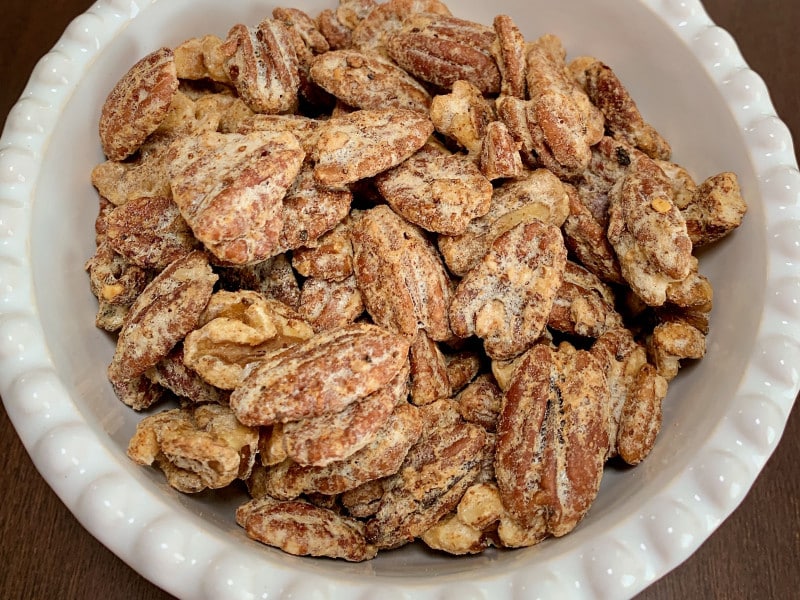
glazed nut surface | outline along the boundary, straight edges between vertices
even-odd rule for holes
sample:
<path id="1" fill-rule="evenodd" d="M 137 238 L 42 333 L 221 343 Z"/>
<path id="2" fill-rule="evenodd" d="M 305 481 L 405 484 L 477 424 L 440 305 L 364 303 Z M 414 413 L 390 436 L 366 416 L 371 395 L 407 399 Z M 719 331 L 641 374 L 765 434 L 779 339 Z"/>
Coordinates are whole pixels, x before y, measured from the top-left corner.
<path id="1" fill-rule="evenodd" d="M 589 512 L 606 469 L 645 462 L 659 437 L 670 384 L 682 368 L 708 351 L 714 293 L 698 248 L 716 243 L 739 228 L 748 209 L 736 173 L 700 174 L 671 160 L 669 142 L 650 122 L 611 67 L 591 55 L 572 58 L 555 32 L 528 39 L 510 13 L 482 23 L 456 17 L 441 0 L 338 0 L 315 15 L 290 6 L 271 7 L 258 23 L 234 23 L 223 37 L 203 33 L 149 53 L 112 85 L 99 118 L 99 142 L 105 156 L 89 175 L 98 196 L 94 253 L 84 265 L 97 306 L 95 325 L 111 334 L 116 344 L 106 375 L 114 395 L 141 418 L 127 450 L 133 462 L 159 470 L 173 489 L 227 504 L 246 492 L 234 516 L 242 535 L 290 554 L 360 561 L 413 542 L 455 556 L 530 546 L 571 532 Z M 712 249 L 717 262 L 726 259 L 721 246 Z"/>
<path id="2" fill-rule="evenodd" d="M 313 328 L 292 309 L 279 301 L 266 298 L 258 292 L 247 290 L 232 292 L 220 290 L 211 297 L 199 321 L 199 328 L 188 333 L 184 341 L 183 362 L 211 385 L 224 390 L 232 390 L 239 384 L 245 367 L 271 352 L 309 338 L 313 335 Z"/>

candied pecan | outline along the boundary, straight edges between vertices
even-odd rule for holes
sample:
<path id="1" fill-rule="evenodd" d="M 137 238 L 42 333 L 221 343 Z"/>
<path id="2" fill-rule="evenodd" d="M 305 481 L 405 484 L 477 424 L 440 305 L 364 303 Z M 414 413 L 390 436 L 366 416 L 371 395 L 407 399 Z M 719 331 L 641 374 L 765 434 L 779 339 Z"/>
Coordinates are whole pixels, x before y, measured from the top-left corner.
<path id="1" fill-rule="evenodd" d="M 537 107 L 536 112 L 545 133 L 545 138 L 556 155 L 564 151 L 558 149 L 558 140 L 564 138 L 569 141 L 567 146 L 574 144 L 574 153 L 568 149 L 567 155 L 576 158 L 584 154 L 582 143 L 592 147 L 603 137 L 605 129 L 603 113 L 592 104 L 584 89 L 573 79 L 566 62 L 566 52 L 559 38 L 551 34 L 546 34 L 528 45 L 526 78 L 529 98 L 537 105 L 541 98 L 552 94 L 556 106 L 565 108 L 566 112 L 560 115 L 565 118 L 565 122 L 558 122 L 559 111 L 549 114 L 548 107 Z M 570 116 L 574 116 L 577 120 L 571 123 Z"/>
<path id="2" fill-rule="evenodd" d="M 466 350 L 451 354 L 445 355 L 446 368 L 449 383 L 452 391 L 455 393 L 460 391 L 476 377 L 480 371 L 482 364 L 481 354 L 473 351 Z"/>
<path id="3" fill-rule="evenodd" d="M 480 90 L 468 81 L 458 80 L 452 83 L 450 93 L 436 95 L 431 102 L 430 111 L 430 117 L 436 130 L 440 133 L 455 140 L 470 153 L 476 153 L 480 151 L 482 142 L 489 124 L 494 118 L 493 110 L 490 104 L 483 96 Z"/>
<path id="4" fill-rule="evenodd" d="M 365 491 L 370 483 L 397 473 L 411 446 L 417 442 L 422 432 L 422 425 L 415 407 L 406 403 L 402 403 L 396 407 L 383 427 L 370 443 L 345 459 L 331 463 L 323 467 L 303 466 L 291 461 L 286 461 L 268 470 L 265 475 L 264 488 L 268 494 L 281 499 L 291 499 L 305 493 L 315 492 L 330 495 L 348 492 L 362 488 L 360 492 Z M 349 500 L 343 498 L 347 507 L 357 494 L 349 494 Z"/>
<path id="5" fill-rule="evenodd" d="M 378 206 L 355 216 L 351 231 L 354 259 L 354 272 L 367 311 L 377 324 L 408 336 L 415 336 L 418 329 L 424 329 L 431 339 L 441 341 L 449 339 L 452 335 L 448 321 L 448 307 L 450 303 L 451 285 L 437 252 L 420 230 L 397 215 L 387 206 Z"/>
<path id="6" fill-rule="evenodd" d="M 171 352 L 154 366 L 145 371 L 145 376 L 153 382 L 169 390 L 181 399 L 195 404 L 206 403 L 222 403 L 227 399 L 221 390 L 207 383 L 194 371 L 188 368 L 184 363 L 183 344 L 178 344 Z"/>
<path id="7" fill-rule="evenodd" d="M 195 99 L 179 90 L 174 96 L 167 115 L 153 134 L 148 138 L 161 137 L 172 138 L 183 135 L 191 135 L 205 131 L 217 131 L 223 115 L 234 102 L 234 98 L 228 94 L 222 93 L 205 93 Z"/>
<path id="8" fill-rule="evenodd" d="M 325 466 L 333 462 L 345 459 L 372 442 L 379 431 L 387 422 L 395 407 L 401 402 L 405 402 L 408 396 L 409 367 L 405 364 L 386 385 L 363 398 L 346 406 L 341 412 L 311 417 L 297 421 L 288 422 L 283 425 L 283 439 L 288 457 L 300 465 L 309 466 Z"/>
<path id="9" fill-rule="evenodd" d="M 601 365 L 589 352 L 575 349 L 555 351 L 546 345 L 538 344 L 526 353 L 513 373 L 510 383 L 504 394 L 501 412 L 498 420 L 495 471 L 503 504 L 523 526 L 533 526 L 544 516 L 547 531 L 557 537 L 568 533 L 586 514 L 598 491 L 608 446 L 607 415 L 608 385 Z"/>
<path id="10" fill-rule="evenodd" d="M 340 0 L 336 9 L 336 14 L 339 21 L 351 30 L 354 30 L 362 20 L 368 16 L 369 14 L 379 3 L 374 0 Z"/>
<path id="11" fill-rule="evenodd" d="M 504 178 L 523 178 L 523 166 L 520 154 L 521 144 L 514 139 L 507 127 L 502 121 L 493 121 L 487 125 L 485 133 L 481 143 L 481 147 L 478 159 L 478 163 L 480 170 L 488 180 L 492 180 Z"/>
<path id="12" fill-rule="evenodd" d="M 495 107 L 499 118 L 506 126 L 509 132 L 520 148 L 520 155 L 523 162 L 530 168 L 545 167 L 560 178 L 572 178 L 581 171 L 576 165 L 568 169 L 556 159 L 546 142 L 542 128 L 537 119 L 535 102 L 528 100 L 523 100 L 513 96 L 499 96 L 495 103 Z"/>
<path id="13" fill-rule="evenodd" d="M 319 185 L 315 180 L 312 167 L 305 165 L 283 198 L 283 217 L 284 223 L 279 242 L 279 249 L 283 251 L 296 249 L 305 246 L 314 245 L 322 235 L 331 230 L 348 216 L 353 194 L 347 189 L 329 189 Z"/>
<path id="14" fill-rule="evenodd" d="M 394 211 L 409 221 L 428 231 L 451 235 L 462 234 L 472 219 L 482 216 L 489 210 L 493 189 L 490 181 L 485 178 L 474 163 L 462 155 L 447 155 L 422 151 L 409 158 L 397 166 L 377 176 L 376 181 L 377 188 Z"/>
<path id="15" fill-rule="evenodd" d="M 148 377 L 142 375 L 131 379 L 117 380 L 111 380 L 110 382 L 117 398 L 128 406 L 137 411 L 141 411 L 149 408 L 161 400 L 165 397 L 165 388 L 149 379 Z"/>
<path id="16" fill-rule="evenodd" d="M 109 379 L 114 382 L 135 378 L 160 361 L 195 326 L 212 293 L 213 287 L 218 278 L 212 271 L 204 253 L 197 251 L 178 259 L 169 265 L 151 281 L 133 303 L 118 337 L 115 353 L 108 370 Z"/>
<path id="17" fill-rule="evenodd" d="M 306 159 L 312 153 L 319 139 L 319 129 L 323 122 L 319 120 L 295 114 L 283 114 L 279 115 L 269 114 L 251 114 L 237 122 L 235 133 L 247 134 L 256 131 L 262 131 L 274 133 L 290 133 L 295 136 L 306 155 Z"/>
<path id="18" fill-rule="evenodd" d="M 375 54 L 388 57 L 386 46 L 388 39 L 402 27 L 408 17 L 417 13 L 431 13 L 445 15 L 451 15 L 449 8 L 440 0 L 390 0 L 378 4 L 366 13 L 352 30 L 352 43 L 353 47 L 364 53 Z M 337 11 L 340 19 L 349 20 L 346 15 Z"/>
<path id="19" fill-rule="evenodd" d="M 331 9 L 324 9 L 318 15 L 316 21 L 316 25 L 328 43 L 331 50 L 349 49 L 352 45 L 352 30 L 340 21 L 337 16 L 335 11 Z"/>
<path id="20" fill-rule="evenodd" d="M 350 237 L 350 219 L 346 218 L 332 229 L 320 237 L 309 247 L 297 248 L 292 255 L 292 265 L 302 276 L 331 281 L 341 281 L 353 275 L 353 252 Z"/>
<path id="21" fill-rule="evenodd" d="M 618 260 L 614 250 L 606 235 L 606 229 L 595 217 L 589 207 L 584 204 L 580 196 L 573 186 L 566 185 L 569 201 L 569 214 L 563 224 L 563 231 L 565 244 L 569 250 L 585 268 L 603 281 L 611 283 L 624 283 Z"/>
<path id="22" fill-rule="evenodd" d="M 331 281 L 315 278 L 306 279 L 303 284 L 298 311 L 302 317 L 308 321 L 316 332 L 327 330 L 346 325 L 355 321 L 364 311 L 364 304 L 354 276 L 339 281 Z"/>
<path id="23" fill-rule="evenodd" d="M 220 260 L 234 264 L 243 264 L 261 261 L 277 253 L 280 235 L 284 225 L 282 199 L 301 167 L 304 153 L 292 133 L 272 134 L 265 132 L 255 132 L 245 135 L 210 132 L 194 137 L 180 138 L 172 144 L 167 155 L 169 178 L 175 202 L 197 238 Z"/>
<path id="24" fill-rule="evenodd" d="M 212 296 L 198 322 L 199 328 L 187 334 L 184 343 L 184 363 L 207 382 L 221 389 L 232 390 L 240 383 L 244 371 L 247 365 L 258 361 L 267 354 L 307 339 L 313 335 L 313 329 L 291 308 L 276 300 L 266 298 L 254 291 L 244 290 L 232 293 L 221 289 Z"/>
<path id="25" fill-rule="evenodd" d="M 358 518 L 365 518 L 373 516 L 377 511 L 384 492 L 384 483 L 390 478 L 388 477 L 378 479 L 369 481 L 354 488 L 343 492 L 340 497 L 342 504 L 351 516 Z M 421 435 L 421 423 L 418 431 Z M 419 419 L 415 421 L 419 424 Z"/>
<path id="26" fill-rule="evenodd" d="M 617 76 L 610 67 L 598 60 L 587 57 L 581 57 L 574 60 L 569 66 L 573 75 L 583 87 L 594 105 L 598 107 L 605 117 L 605 125 L 613 137 L 624 141 L 639 149 L 654 159 L 668 160 L 671 153 L 670 145 L 651 125 L 644 120 L 636 104 Z"/>
<path id="27" fill-rule="evenodd" d="M 646 455 L 644 441 L 649 440 L 651 446 L 660 425 L 660 402 L 666 393 L 667 382 L 647 363 L 647 353 L 645 347 L 634 340 L 632 333 L 623 327 L 618 327 L 607 331 L 597 339 L 590 351 L 603 366 L 609 386 L 610 397 L 608 417 L 609 458 L 618 455 L 620 441 L 624 438 L 623 444 L 627 443 L 632 447 L 634 442 L 638 442 L 639 452 L 626 452 L 625 460 L 638 456 L 640 460 Z M 634 419 L 628 418 L 624 436 L 621 432 L 621 422 L 626 412 L 639 418 L 638 426 L 633 427 Z M 644 412 L 658 419 L 658 425 L 651 423 L 644 424 Z M 653 435 L 642 435 L 645 429 Z"/>
<path id="28" fill-rule="evenodd" d="M 411 371 L 410 376 L 411 390 L 411 402 L 417 405 L 429 404 L 441 398 L 449 398 L 452 393 L 447 371 L 447 366 L 445 358 L 437 343 L 428 337 L 424 331 L 420 330 L 411 345 L 409 354 Z"/>
<path id="29" fill-rule="evenodd" d="M 679 320 L 674 320 L 657 324 L 648 339 L 648 351 L 659 375 L 670 381 L 676 376 L 684 359 L 699 359 L 703 357 L 706 351 L 706 341 L 704 333 L 687 322 Z"/>
<path id="30" fill-rule="evenodd" d="M 566 251 L 560 231 L 557 227 L 534 220 L 519 223 L 495 239 L 486 255 L 459 283 L 450 306 L 450 322 L 455 334 L 464 337 L 475 335 L 483 339 L 485 352 L 492 358 L 501 359 L 512 358 L 528 349 L 541 335 L 561 283 L 566 261 Z"/>
<path id="31" fill-rule="evenodd" d="M 93 256 L 84 264 L 89 276 L 91 290 L 100 303 L 100 308 L 104 310 L 110 306 L 129 307 L 142 292 L 148 284 L 150 277 L 144 269 L 133 264 L 127 259 L 114 251 L 110 244 L 106 241 L 98 245 Z"/>
<path id="32" fill-rule="evenodd" d="M 283 439 L 283 426 L 280 422 L 271 425 L 265 426 L 259 428 L 259 454 L 261 464 L 265 467 L 277 465 L 285 461 L 288 457 Z"/>
<path id="33" fill-rule="evenodd" d="M 620 179 L 611 192 L 607 236 L 619 260 L 622 274 L 632 289 L 647 305 L 658 306 L 666 302 L 666 289 L 671 282 L 682 280 L 695 270 L 697 262 L 692 255 L 692 245 L 683 216 L 673 202 L 673 189 L 670 181 L 657 164 L 643 154 L 634 156 L 624 177 Z"/>
<path id="34" fill-rule="evenodd" d="M 365 397 L 383 386 L 393 378 L 407 360 L 409 342 L 404 338 L 371 324 L 359 323 L 316 334 L 312 338 L 271 354 L 245 370 L 243 381 L 231 395 L 231 406 L 243 423 L 250 425 L 264 425 L 339 412 L 351 403 Z"/>
<path id="35" fill-rule="evenodd" d="M 366 542 L 364 534 L 364 524 L 358 520 L 340 515 L 331 510 L 318 507 L 303 501 L 279 501 L 269 498 L 253 499 L 239 508 L 236 514 L 237 521 L 245 530 L 248 536 L 265 544 L 277 547 L 292 555 L 324 556 L 332 558 L 342 558 L 349 561 L 362 561 L 372 559 L 376 554 L 378 549 Z"/>
<path id="36" fill-rule="evenodd" d="M 172 140 L 170 136 L 161 136 L 155 135 L 147 140 L 135 156 L 125 161 L 106 161 L 95 166 L 91 174 L 92 184 L 100 195 L 116 205 L 123 205 L 131 199 L 142 197 L 169 196 L 171 192 L 164 162 L 164 157 Z"/>
<path id="37" fill-rule="evenodd" d="M 293 112 L 297 107 L 300 82 L 298 71 L 299 65 L 296 53 L 287 26 L 278 20 L 267 18 L 260 22 L 257 27 L 250 27 L 240 24 L 234 25 L 229 32 L 226 40 L 221 49 L 228 77 L 235 87 L 241 99 L 255 112 L 274 113 L 282 113 Z"/>
<path id="38" fill-rule="evenodd" d="M 175 260 L 197 249 L 199 244 L 181 215 L 176 204 L 169 197 L 157 196 L 132 199 L 108 214 L 106 234 L 109 245 L 127 260 L 142 268 L 160 270 Z"/>
<path id="39" fill-rule="evenodd" d="M 621 416 L 617 438 L 617 450 L 620 456 L 627 464 L 634 465 L 639 464 L 649 453 L 653 447 L 662 423 L 662 402 L 667 392 L 667 383 L 665 379 L 656 373 L 656 367 L 646 363 L 637 374 L 632 396 L 625 405 Z"/>
<path id="40" fill-rule="evenodd" d="M 463 523 L 455 513 L 446 516 L 421 534 L 420 539 L 430 548 L 443 551 L 453 555 L 478 554 L 491 544 L 489 538 L 479 529 Z"/>
<path id="41" fill-rule="evenodd" d="M 501 75 L 491 51 L 497 36 L 493 29 L 478 23 L 440 14 L 420 13 L 407 16 L 399 30 L 387 38 L 386 47 L 389 55 L 399 65 L 417 78 L 444 89 L 450 89 L 455 81 L 462 80 L 468 81 L 485 94 L 495 94 L 500 91 Z"/>
<path id="42" fill-rule="evenodd" d="M 538 169 L 534 171 L 528 171 L 521 179 L 505 181 L 495 188 L 489 210 L 486 214 L 471 221 L 463 234 L 456 236 L 438 236 L 438 247 L 450 271 L 460 276 L 465 274 L 476 265 L 489 249 L 493 241 L 500 235 L 519 223 L 535 219 L 560 227 L 568 215 L 568 196 L 566 187 L 552 173 L 545 169 Z"/>
<path id="43" fill-rule="evenodd" d="M 117 161 L 125 159 L 136 151 L 150 134 L 154 132 L 166 116 L 178 85 L 173 51 L 165 47 L 152 52 L 140 60 L 119 80 L 106 99 L 102 108 L 99 124 L 99 134 L 105 155 L 110 160 Z"/>
<path id="44" fill-rule="evenodd" d="M 568 260 L 564 273 L 562 284 L 557 293 L 548 320 L 548 326 L 558 331 L 588 337 L 597 338 L 605 331 L 622 325 L 622 318 L 614 309 L 615 299 L 612 289 L 581 265 Z"/>
<path id="45" fill-rule="evenodd" d="M 742 196 L 736 174 L 729 172 L 724 172 L 708 178 L 698 186 L 689 204 L 681 210 L 686 222 L 688 234 L 695 248 L 713 243 L 740 226 L 747 210 L 746 204 Z"/>
<path id="46" fill-rule="evenodd" d="M 339 187 L 377 174 L 399 164 L 422 146 L 433 131 L 433 126 L 427 116 L 405 109 L 365 109 L 330 118 L 321 128 L 318 143 L 313 156 L 316 164 L 314 171 L 315 178 L 320 184 L 331 187 Z"/>
<path id="47" fill-rule="evenodd" d="M 300 36 L 309 49 L 316 54 L 326 53 L 330 48 L 328 42 L 319 30 L 314 20 L 305 12 L 297 8 L 287 8 L 280 7 L 273 9 L 272 14 L 274 18 L 281 21 L 295 30 Z"/>
<path id="48" fill-rule="evenodd" d="M 431 96 L 422 85 L 395 64 L 378 56 L 364 54 L 354 50 L 338 50 L 325 53 L 315 58 L 310 67 L 309 74 L 313 81 L 338 99 L 351 107 L 364 109 L 399 108 L 411 110 L 427 114 L 431 101 Z"/>
<path id="49" fill-rule="evenodd" d="M 381 548 L 394 548 L 411 541 L 429 528 L 456 507 L 464 492 L 473 482 L 478 473 L 486 434 L 481 427 L 463 421 L 457 411 L 455 403 L 449 400 L 441 400 L 419 408 L 423 423 L 423 432 L 418 442 L 409 451 L 397 474 L 392 476 L 384 485 L 386 490 L 375 516 L 366 523 L 367 540 Z"/>
<path id="50" fill-rule="evenodd" d="M 527 64 L 527 49 L 524 37 L 521 33 L 511 17 L 507 15 L 496 15 L 493 21 L 493 26 L 497 37 L 491 49 L 501 74 L 501 85 L 500 94 L 507 96 L 513 96 L 524 100 L 527 96 L 526 78 Z"/>
<path id="51" fill-rule="evenodd" d="M 458 411 L 466 421 L 480 425 L 488 432 L 495 432 L 497 419 L 500 412 L 502 400 L 502 393 L 493 376 L 487 373 L 479 375 L 455 396 L 454 400 L 458 403 Z"/>
<path id="52" fill-rule="evenodd" d="M 215 489 L 225 487 L 237 478 L 248 478 L 255 455 L 258 438 L 258 432 L 239 423 L 228 408 L 217 404 L 209 404 L 187 409 L 174 409 L 148 416 L 138 423 L 136 431 L 129 443 L 127 453 L 130 458 L 141 465 L 156 465 L 164 471 L 170 485 L 185 493 L 199 492 L 206 488 Z"/>
<path id="53" fill-rule="evenodd" d="M 181 79 L 197 80 L 210 79 L 222 83 L 230 83 L 229 77 L 223 66 L 224 59 L 221 52 L 223 40 L 215 35 L 209 34 L 202 37 L 189 38 L 174 48 L 174 55 L 177 77 Z"/>

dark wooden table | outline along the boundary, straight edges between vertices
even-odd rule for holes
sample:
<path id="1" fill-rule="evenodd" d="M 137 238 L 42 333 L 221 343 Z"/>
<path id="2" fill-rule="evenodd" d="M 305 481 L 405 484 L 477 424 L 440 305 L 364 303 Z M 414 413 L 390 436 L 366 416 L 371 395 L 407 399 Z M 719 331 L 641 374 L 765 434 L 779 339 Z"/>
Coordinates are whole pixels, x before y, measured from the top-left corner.
<path id="1" fill-rule="evenodd" d="M 123 599 L 164 599 L 170 596 L 145 580 L 93 538 L 79 524 L 36 471 L 4 411 L 0 409 L 0 439 L 3 445 L 0 473 L 0 598 Z M 690 559 L 640 594 L 640 599 L 787 599 L 800 597 L 800 410 L 796 407 L 778 448 L 741 506 Z M 800 48 L 796 37 L 800 16 L 800 3 L 795 0 L 707 0 L 706 7 L 715 22 L 732 33 L 748 63 L 766 80 L 779 115 L 788 125 L 796 141 L 800 142 Z M 52 47 L 69 21 L 90 6 L 90 0 L 5 0 L 0 28 L 0 114 L 4 117 L 19 96 L 36 61 Z"/>

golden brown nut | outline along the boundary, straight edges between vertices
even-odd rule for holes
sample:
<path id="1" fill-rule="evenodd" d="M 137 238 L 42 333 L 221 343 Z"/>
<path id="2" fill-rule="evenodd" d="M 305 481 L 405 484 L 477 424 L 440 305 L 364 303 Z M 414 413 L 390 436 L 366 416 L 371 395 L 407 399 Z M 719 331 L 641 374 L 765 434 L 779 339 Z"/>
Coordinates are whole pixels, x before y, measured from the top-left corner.
<path id="1" fill-rule="evenodd" d="M 135 265 L 114 251 L 108 242 L 102 242 L 97 247 L 95 253 L 86 263 L 84 268 L 89 272 L 90 288 L 97 299 L 99 304 L 95 322 L 97 326 L 108 331 L 116 331 L 122 327 L 123 321 L 135 299 L 142 293 L 151 278 L 144 269 Z"/>
<path id="2" fill-rule="evenodd" d="M 449 8 L 440 0 L 389 0 L 385 2 L 377 3 L 373 8 L 362 11 L 363 16 L 352 30 L 352 46 L 362 52 L 388 57 L 386 46 L 388 39 L 401 28 L 407 18 L 416 13 L 431 13 L 445 15 L 451 15 Z M 337 10 L 337 14 L 342 21 L 352 25 L 352 21 L 341 11 Z"/>
<path id="3" fill-rule="evenodd" d="M 450 271 L 459 276 L 463 276 L 479 262 L 489 249 L 495 239 L 517 224 L 535 219 L 559 227 L 563 224 L 569 212 L 567 188 L 550 171 L 543 169 L 528 171 L 521 179 L 505 181 L 495 188 L 489 210 L 486 214 L 471 221 L 463 234 L 456 236 L 438 236 L 438 247 Z"/>
<path id="4" fill-rule="evenodd" d="M 498 38 L 491 48 L 501 74 L 501 95 L 512 96 L 522 99 L 527 98 L 527 85 L 526 81 L 527 63 L 527 47 L 523 36 L 511 17 L 507 15 L 497 15 L 492 23 Z"/>
<path id="5" fill-rule="evenodd" d="M 497 419 L 500 412 L 502 401 L 502 393 L 493 376 L 489 373 L 480 375 L 456 395 L 454 399 L 458 404 L 460 414 L 467 421 L 481 425 L 488 432 L 495 432 Z"/>
<path id="6" fill-rule="evenodd" d="M 441 400 L 419 408 L 423 422 L 423 432 L 419 441 L 410 450 L 397 474 L 384 484 L 386 490 L 376 514 L 366 525 L 366 539 L 380 548 L 395 548 L 413 540 L 456 507 L 464 492 L 473 482 L 479 471 L 481 455 L 485 440 L 485 433 L 481 427 L 467 423 L 460 418 L 453 401 Z"/>
<path id="7" fill-rule="evenodd" d="M 648 305 L 658 306 L 666 302 L 666 290 L 670 283 L 684 279 L 696 268 L 696 260 L 692 255 L 692 245 L 683 216 L 673 202 L 673 189 L 670 181 L 657 164 L 643 154 L 633 157 L 625 176 L 612 188 L 607 236 L 619 260 L 622 274 L 634 292 Z"/>
<path id="8" fill-rule="evenodd" d="M 209 79 L 222 83 L 231 83 L 224 66 L 224 59 L 221 49 L 224 40 L 215 35 L 209 34 L 198 38 L 191 38 L 183 42 L 174 48 L 176 70 L 178 78 L 193 80 Z"/>
<path id="9" fill-rule="evenodd" d="M 315 278 L 306 279 L 303 285 L 298 311 L 300 315 L 310 323 L 316 333 L 353 323 L 361 316 L 365 309 L 362 296 L 353 275 L 341 281 L 331 281 Z"/>
<path id="10" fill-rule="evenodd" d="M 170 485 L 185 493 L 199 492 L 206 488 L 217 489 L 227 486 L 237 478 L 247 478 L 253 465 L 258 439 L 258 432 L 239 423 L 228 408 L 217 404 L 199 405 L 192 409 L 173 409 L 146 417 L 137 425 L 137 429 L 128 446 L 128 456 L 138 464 L 147 465 L 155 464 L 164 471 Z"/>
<path id="11" fill-rule="evenodd" d="M 652 158 L 666 160 L 670 159 L 671 151 L 669 143 L 648 123 L 644 120 L 635 102 L 611 68 L 600 61 L 586 57 L 581 57 L 570 63 L 570 70 L 586 91 L 593 104 L 599 108 L 605 118 L 606 128 L 611 131 L 612 136 L 628 143 L 644 152 Z"/>
<path id="12" fill-rule="evenodd" d="M 136 151 L 150 134 L 154 132 L 166 116 L 178 87 L 173 51 L 168 48 L 160 48 L 141 59 L 122 77 L 109 94 L 102 108 L 99 126 L 99 134 L 104 152 L 109 160 L 117 161 L 125 159 Z"/>
<path id="13" fill-rule="evenodd" d="M 484 137 L 481 142 L 481 148 L 478 157 L 478 164 L 481 171 L 487 179 L 492 180 L 504 178 L 523 178 L 524 170 L 520 154 L 521 144 L 515 140 L 504 123 L 500 121 L 493 121 L 487 125 Z"/>
<path id="14" fill-rule="evenodd" d="M 309 246 L 298 248 L 292 253 L 292 265 L 298 273 L 305 277 L 330 281 L 342 281 L 353 275 L 353 251 L 350 239 L 350 218 L 346 218 L 332 229 L 324 234 Z"/>
<path id="15" fill-rule="evenodd" d="M 378 56 L 364 54 L 354 50 L 339 50 L 325 53 L 312 60 L 309 73 L 313 81 L 338 99 L 351 107 L 365 109 L 398 108 L 411 110 L 427 114 L 431 101 L 431 96 L 422 85 L 395 64 Z"/>
<path id="16" fill-rule="evenodd" d="M 187 335 L 184 342 L 184 363 L 201 376 L 203 380 L 221 389 L 232 390 L 240 383 L 243 373 L 247 365 L 258 361 L 267 354 L 307 339 L 313 335 L 313 329 L 291 308 L 276 300 L 268 299 L 255 291 L 243 290 L 232 292 L 221 290 L 213 295 L 198 322 L 198 327 Z"/>
<path id="17" fill-rule="evenodd" d="M 747 206 L 741 194 L 737 177 L 734 173 L 724 172 L 708 178 L 698 186 L 689 204 L 681 211 L 686 221 L 688 233 L 695 248 L 710 244 L 727 235 L 740 226 L 747 210 Z"/>
<path id="18" fill-rule="evenodd" d="M 175 394 L 181 401 L 195 404 L 210 403 L 227 403 L 227 396 L 223 391 L 207 383 L 194 371 L 188 368 L 184 363 L 183 345 L 179 344 L 164 358 L 145 372 L 145 376 L 154 383 L 159 385 Z"/>
<path id="19" fill-rule="evenodd" d="M 612 289 L 586 269 L 574 262 L 568 260 L 564 273 L 562 284 L 557 293 L 548 320 L 548 326 L 558 331 L 588 337 L 596 338 L 609 329 L 622 326 L 622 318 L 614 309 L 615 299 Z"/>
<path id="20" fill-rule="evenodd" d="M 160 361 L 190 331 L 194 328 L 211 295 L 214 285 L 218 278 L 212 271 L 203 252 L 194 252 L 173 262 L 151 281 L 134 302 L 119 334 L 114 356 L 108 370 L 109 379 L 113 382 L 136 378 Z"/>
<path id="21" fill-rule="evenodd" d="M 492 107 L 477 87 L 465 80 L 456 80 L 452 85 L 449 93 L 436 95 L 433 99 L 430 106 L 430 118 L 438 132 L 454 140 L 469 152 L 476 153 L 480 151 L 482 142 L 489 124 L 494 118 Z"/>
<path id="22" fill-rule="evenodd" d="M 193 236 L 191 230 L 181 215 L 177 206 L 169 197 L 157 196 L 133 199 L 115 209 L 108 214 L 106 232 L 108 243 L 114 250 L 134 264 L 143 268 L 161 270 L 175 260 L 199 248 L 200 244 Z"/>
<path id="23" fill-rule="evenodd" d="M 441 398 L 450 398 L 452 391 L 448 377 L 446 360 L 437 343 L 428 337 L 421 329 L 412 343 L 410 349 L 410 382 L 411 402 L 417 405 L 429 404 Z"/>
<path id="24" fill-rule="evenodd" d="M 288 457 L 303 466 L 325 466 L 337 461 L 343 460 L 370 444 L 388 421 L 395 407 L 402 402 L 406 402 L 408 395 L 409 366 L 405 364 L 385 386 L 350 404 L 338 413 L 325 414 L 283 424 L 283 440 Z"/>

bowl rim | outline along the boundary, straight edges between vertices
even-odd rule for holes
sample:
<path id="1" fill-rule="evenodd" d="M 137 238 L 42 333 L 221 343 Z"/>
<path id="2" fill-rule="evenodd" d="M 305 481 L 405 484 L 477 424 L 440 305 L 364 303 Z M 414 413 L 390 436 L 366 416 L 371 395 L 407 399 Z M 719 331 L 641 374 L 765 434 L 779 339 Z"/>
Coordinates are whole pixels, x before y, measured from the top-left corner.
<path id="1" fill-rule="evenodd" d="M 0 251 L 0 281 L 5 282 L 0 304 L 0 393 L 10 419 L 39 472 L 88 531 L 148 580 L 179 597 L 247 597 L 291 591 L 301 598 L 316 592 L 331 598 L 370 597 L 370 593 L 401 594 L 396 583 L 381 577 L 331 586 L 324 575 L 267 568 L 257 553 L 228 548 L 220 540 L 197 529 L 195 520 L 174 512 L 171 503 L 145 489 L 109 455 L 60 381 L 52 363 L 34 301 L 29 238 L 35 188 L 51 128 L 30 126 L 39 119 L 60 113 L 88 66 L 128 24 L 157 0 L 100 0 L 73 20 L 54 47 L 37 64 L 17 104 L 10 110 L 0 142 L 0 222 L 7 223 Z M 777 344 L 789 358 L 800 358 L 800 324 L 792 321 L 792 308 L 800 278 L 792 266 L 800 242 L 799 175 L 790 132 L 777 115 L 764 82 L 750 70 L 731 36 L 712 22 L 699 1 L 641 0 L 691 48 L 729 105 L 735 120 L 749 141 L 748 153 L 758 179 L 760 198 L 770 195 L 770 205 L 764 206 L 767 228 L 783 224 L 768 246 L 767 294 L 761 324 L 737 393 L 770 410 L 774 417 L 761 423 L 744 422 L 744 415 L 728 415 L 699 449 L 695 461 L 665 491 L 612 533 L 597 539 L 592 552 L 632 556 L 641 548 L 661 548 L 638 559 L 634 578 L 604 578 L 601 584 L 608 597 L 632 596 L 688 558 L 739 505 L 779 441 L 800 386 L 795 360 L 776 361 L 771 347 Z M 545 573 L 535 569 L 483 584 L 481 588 L 493 598 L 511 597 L 510 589 L 530 587 L 539 577 L 554 593 L 576 592 L 575 584 L 597 576 L 586 569 L 585 557 L 557 556 Z M 660 538 L 640 517 L 659 508 L 669 507 L 661 526 L 681 531 L 681 520 L 702 515 L 703 531 L 678 544 Z M 445 583 L 414 586 L 416 597 L 433 599 L 458 596 L 473 589 L 446 578 Z M 186 562 L 187 577 L 177 577 L 170 557 L 175 551 L 194 559 Z M 121 528 L 115 505 L 107 509 L 108 498 L 123 498 L 129 526 Z M 726 479 L 726 486 L 738 486 L 739 493 L 722 494 L 708 472 Z M 746 110 L 735 100 L 744 96 L 752 101 Z"/>

